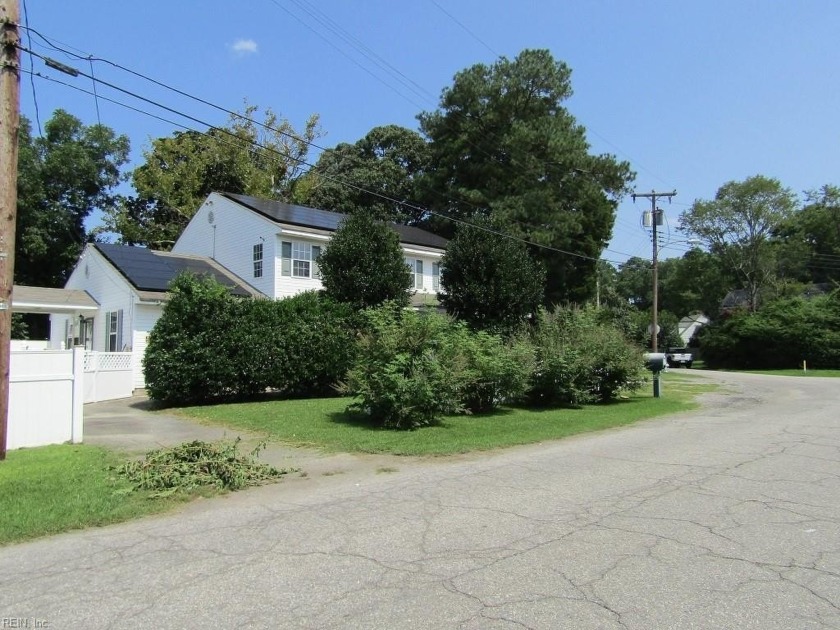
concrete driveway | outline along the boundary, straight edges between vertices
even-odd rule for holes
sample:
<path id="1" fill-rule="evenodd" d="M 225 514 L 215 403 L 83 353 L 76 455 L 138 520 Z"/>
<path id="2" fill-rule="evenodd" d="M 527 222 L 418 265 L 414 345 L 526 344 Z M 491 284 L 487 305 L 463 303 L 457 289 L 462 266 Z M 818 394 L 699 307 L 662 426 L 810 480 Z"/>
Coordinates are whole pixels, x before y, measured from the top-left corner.
<path id="1" fill-rule="evenodd" d="M 333 475 L 318 485 L 299 480 L 191 504 L 182 512 L 0 549 L 0 617 L 48 621 L 48 628 L 459 628 L 466 629 L 549 628 L 715 628 L 840 628 L 840 380 L 706 374 L 731 386 L 731 394 L 709 396 L 703 410 L 573 439 L 473 457 L 413 464 L 393 473 L 355 477 Z"/>

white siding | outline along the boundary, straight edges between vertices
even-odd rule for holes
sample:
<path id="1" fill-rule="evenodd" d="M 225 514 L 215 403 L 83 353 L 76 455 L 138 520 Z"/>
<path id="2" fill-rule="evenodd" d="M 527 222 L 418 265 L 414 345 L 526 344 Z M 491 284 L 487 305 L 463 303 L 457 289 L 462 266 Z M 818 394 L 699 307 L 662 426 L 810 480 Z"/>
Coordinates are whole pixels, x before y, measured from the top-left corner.
<path id="1" fill-rule="evenodd" d="M 298 235 L 280 234 L 276 235 L 274 247 L 277 254 L 273 260 L 273 264 L 276 281 L 273 296 L 279 299 L 292 296 L 308 290 L 320 290 L 323 286 L 321 280 L 317 278 L 307 278 L 282 275 L 282 241 L 294 243 L 305 243 L 311 246 L 319 246 L 325 249 L 329 240 L 303 237 Z"/>
<path id="2" fill-rule="evenodd" d="M 92 349 L 96 351 L 107 351 L 106 326 L 106 313 L 123 309 L 122 347 L 117 350 L 131 350 L 133 315 L 136 294 L 130 285 L 92 245 L 88 245 L 66 283 L 65 288 L 86 290 L 101 306 L 94 317 L 93 340 Z M 64 326 L 62 318 L 54 317 L 53 331 L 56 327 L 59 341 L 63 338 Z"/>
<path id="3" fill-rule="evenodd" d="M 282 276 L 282 242 L 287 241 L 327 247 L 331 233 L 327 231 L 279 224 L 264 217 L 255 212 L 213 192 L 208 198 L 190 222 L 173 247 L 173 253 L 201 255 L 212 258 L 267 296 L 277 299 L 292 296 L 304 291 L 322 289 L 321 279 Z M 423 288 L 418 292 L 433 294 L 432 263 L 440 261 L 443 251 L 435 248 L 402 244 L 406 258 L 423 260 Z M 253 266 L 253 245 L 263 244 L 263 278 L 255 278 Z"/>
<path id="4" fill-rule="evenodd" d="M 423 280 L 422 289 L 414 289 L 417 293 L 430 294 L 436 294 L 440 289 L 433 289 L 433 263 L 439 263 L 442 257 L 442 252 L 433 250 L 429 248 L 424 248 L 414 245 L 410 245 L 402 244 L 404 255 L 407 262 L 413 263 L 417 260 L 421 260 L 423 264 Z"/>
<path id="5" fill-rule="evenodd" d="M 191 220 L 173 247 L 173 253 L 201 255 L 212 258 L 267 296 L 275 297 L 274 266 L 271 261 L 280 253 L 274 251 L 275 235 L 279 230 L 278 225 L 254 212 L 213 192 Z M 253 264 L 253 245 L 263 243 L 263 278 L 255 278 Z M 212 212 L 213 222 L 208 221 Z"/>
<path id="6" fill-rule="evenodd" d="M 154 305 L 140 304 L 136 306 L 135 315 L 135 322 L 133 334 L 133 354 L 134 388 L 145 388 L 145 380 L 143 368 L 143 362 L 149 334 L 162 313 L 162 306 Z"/>

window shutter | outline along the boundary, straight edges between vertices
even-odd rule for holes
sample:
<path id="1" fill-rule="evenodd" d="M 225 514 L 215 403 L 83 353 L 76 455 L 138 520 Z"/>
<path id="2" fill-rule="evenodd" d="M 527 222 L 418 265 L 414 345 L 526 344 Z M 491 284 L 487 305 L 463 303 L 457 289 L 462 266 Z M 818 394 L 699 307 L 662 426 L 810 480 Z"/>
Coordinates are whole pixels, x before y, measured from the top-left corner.
<path id="1" fill-rule="evenodd" d="M 433 287 L 432 285 L 433 290 L 437 291 L 439 290 L 440 272 L 440 262 L 432 262 L 432 281 Z"/>
<path id="2" fill-rule="evenodd" d="M 103 347 L 103 351 L 108 352 L 110 349 L 110 328 L 112 312 L 106 312 L 105 317 L 105 330 Z"/>
<path id="3" fill-rule="evenodd" d="M 320 279 L 321 275 L 320 268 L 318 264 L 318 260 L 321 254 L 321 246 L 313 245 L 311 249 L 312 253 L 313 268 L 312 273 L 312 278 Z"/>
<path id="4" fill-rule="evenodd" d="M 416 263 L 415 288 L 418 289 L 423 289 L 423 261 L 417 258 Z"/>
<path id="5" fill-rule="evenodd" d="M 117 310 L 117 340 L 116 347 L 115 351 L 120 352 L 123 348 L 123 313 L 123 309 Z"/>
<path id="6" fill-rule="evenodd" d="M 281 276 L 291 276 L 292 242 L 282 241 L 281 246 Z"/>

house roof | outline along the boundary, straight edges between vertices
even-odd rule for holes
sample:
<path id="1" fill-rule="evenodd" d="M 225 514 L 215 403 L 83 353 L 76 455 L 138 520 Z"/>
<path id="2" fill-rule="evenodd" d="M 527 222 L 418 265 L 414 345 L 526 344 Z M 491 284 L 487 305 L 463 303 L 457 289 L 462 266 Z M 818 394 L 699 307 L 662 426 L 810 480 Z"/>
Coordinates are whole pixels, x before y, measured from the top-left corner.
<path id="1" fill-rule="evenodd" d="M 247 297 L 262 295 L 258 291 L 234 274 L 211 259 L 199 256 L 157 251 L 139 247 L 95 242 L 94 247 L 115 267 L 138 292 L 143 299 L 159 299 L 167 292 L 169 284 L 175 277 L 184 272 L 191 272 L 197 275 L 209 275 L 223 285 L 230 288 L 232 294 Z"/>
<path id="2" fill-rule="evenodd" d="M 335 212 L 246 196 L 232 193 L 219 193 L 220 195 L 248 208 L 275 222 L 303 227 L 315 228 L 335 232 L 346 215 Z M 448 241 L 442 237 L 422 229 L 415 227 L 388 223 L 399 234 L 401 243 L 411 244 L 441 249 L 445 249 Z"/>
<path id="3" fill-rule="evenodd" d="M 84 290 L 36 287 L 21 285 L 14 285 L 12 295 L 12 310 L 16 312 L 35 313 L 74 314 L 80 311 L 96 311 L 100 305 Z"/>

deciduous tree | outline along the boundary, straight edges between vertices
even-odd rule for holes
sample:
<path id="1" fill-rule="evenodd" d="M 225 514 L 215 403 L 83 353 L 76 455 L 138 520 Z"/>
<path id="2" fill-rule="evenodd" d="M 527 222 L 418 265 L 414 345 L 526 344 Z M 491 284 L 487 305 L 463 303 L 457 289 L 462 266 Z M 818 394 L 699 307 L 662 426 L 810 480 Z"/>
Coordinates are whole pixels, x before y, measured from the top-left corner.
<path id="1" fill-rule="evenodd" d="M 129 139 L 102 125 L 86 126 L 76 117 L 59 108 L 45 125 L 43 137 L 32 137 L 30 122 L 22 116 L 19 138 L 17 217 L 15 251 L 15 283 L 49 287 L 62 286 L 89 237 L 84 222 L 94 210 L 108 211 L 116 206 L 117 196 L 115 190 L 121 179 L 120 169 L 128 159 Z"/>
<path id="2" fill-rule="evenodd" d="M 741 182 L 731 181 L 720 187 L 713 201 L 696 200 L 690 209 L 681 215 L 682 230 L 704 242 L 737 277 L 748 292 L 751 310 L 757 310 L 762 290 L 771 284 L 776 277 L 777 261 L 776 250 L 772 241 L 773 234 L 792 216 L 797 204 L 796 196 L 776 179 L 755 175 Z"/>
<path id="3" fill-rule="evenodd" d="M 256 121 L 260 110 L 255 106 L 247 106 L 243 112 L 232 115 L 225 127 L 212 129 L 205 133 L 191 131 L 174 133 L 171 137 L 155 139 L 150 149 L 144 152 L 145 162 L 133 171 L 132 180 L 137 195 L 127 199 L 118 207 L 106 213 L 103 232 L 115 232 L 122 243 L 144 245 L 154 249 L 169 249 L 210 192 L 217 191 L 244 194 L 274 200 L 297 201 L 299 192 L 297 186 L 301 179 L 311 142 L 321 135 L 317 115 L 308 118 L 303 132 L 297 132 L 288 121 L 279 117 L 270 108 L 265 111 L 261 122 Z"/>
<path id="4" fill-rule="evenodd" d="M 353 144 L 343 143 L 322 153 L 314 169 L 309 174 L 311 189 L 305 204 L 344 213 L 369 212 L 378 218 L 408 224 L 418 223 L 424 216 L 414 208 L 418 199 L 417 180 L 428 168 L 429 156 L 427 143 L 417 132 L 395 125 L 374 127 L 366 136 Z M 390 200 L 407 201 L 407 206 Z"/>

